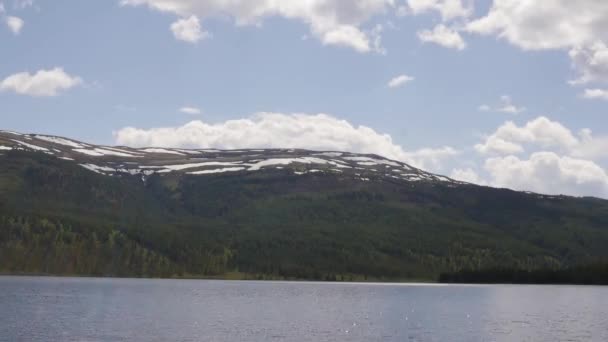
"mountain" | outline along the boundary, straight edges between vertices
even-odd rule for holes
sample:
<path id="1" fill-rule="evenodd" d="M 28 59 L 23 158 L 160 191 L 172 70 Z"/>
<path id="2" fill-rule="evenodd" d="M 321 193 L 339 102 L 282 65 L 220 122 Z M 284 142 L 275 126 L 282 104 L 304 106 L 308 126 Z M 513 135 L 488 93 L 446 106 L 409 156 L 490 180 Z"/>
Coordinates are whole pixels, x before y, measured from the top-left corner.
<path id="1" fill-rule="evenodd" d="M 274 170 L 286 170 L 296 175 L 315 173 L 331 174 L 335 176 L 363 181 L 378 180 L 391 181 L 417 181 L 440 182 L 460 184 L 446 177 L 429 173 L 403 163 L 376 156 L 331 151 L 321 152 L 293 149 L 259 149 L 237 150 L 154 148 L 139 148 L 98 146 L 60 137 L 0 131 L 0 151 L 18 150 L 39 152 L 71 162 L 96 173 L 109 176 L 119 176 L 128 174 L 140 176 L 144 183 L 148 176 L 155 174 L 162 175 L 173 173 L 185 175 L 244 174 L 252 172 Z"/>
<path id="2" fill-rule="evenodd" d="M 260 149 L 234 150 L 116 147 L 95 145 L 61 137 L 0 131 L 0 272 L 117 276 L 258 278 L 263 279 L 384 280 L 434 280 L 442 273 L 505 267 L 524 270 L 560 269 L 608 260 L 608 200 L 552 196 L 485 187 L 460 182 L 375 155 L 293 149 Z"/>

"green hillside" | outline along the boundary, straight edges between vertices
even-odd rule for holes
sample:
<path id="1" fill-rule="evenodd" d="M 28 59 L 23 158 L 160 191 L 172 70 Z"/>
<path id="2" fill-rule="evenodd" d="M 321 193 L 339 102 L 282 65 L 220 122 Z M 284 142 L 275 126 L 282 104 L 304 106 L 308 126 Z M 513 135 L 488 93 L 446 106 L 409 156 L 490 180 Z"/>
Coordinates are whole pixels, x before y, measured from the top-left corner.
<path id="1" fill-rule="evenodd" d="M 520 269 L 559 268 L 604 260 L 608 255 L 608 201 L 589 198 L 552 197 L 477 186 L 422 182 L 361 181 L 329 174 L 294 175 L 288 169 L 199 176 L 176 173 L 152 175 L 144 181 L 137 175 L 108 176 L 91 172 L 71 162 L 41 153 L 13 150 L 0 156 L 0 272 L 75 275 L 166 277 L 173 276 L 345 280 L 434 280 L 440 273 L 503 267 Z"/>

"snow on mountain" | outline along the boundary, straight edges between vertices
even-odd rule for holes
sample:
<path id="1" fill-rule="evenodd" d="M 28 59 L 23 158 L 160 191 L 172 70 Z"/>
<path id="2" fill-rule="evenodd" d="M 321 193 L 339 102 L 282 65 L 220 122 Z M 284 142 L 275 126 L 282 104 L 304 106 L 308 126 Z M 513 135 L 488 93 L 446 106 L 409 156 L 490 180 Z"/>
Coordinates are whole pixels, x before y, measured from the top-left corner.
<path id="1" fill-rule="evenodd" d="M 99 146 L 61 137 L 32 134 L 24 134 L 8 131 L 0 131 L 0 156 L 12 150 L 20 150 L 44 153 L 81 166 L 92 172 L 110 176 L 125 174 L 139 175 L 143 177 L 153 174 L 163 175 L 180 172 L 185 174 L 202 176 L 226 173 L 259 172 L 265 170 L 287 170 L 296 175 L 315 174 L 330 174 L 357 179 L 361 181 L 381 180 L 416 182 L 441 182 L 453 185 L 462 183 L 443 176 L 432 174 L 398 161 L 388 159 L 375 155 L 367 155 L 336 151 L 313 151 L 297 149 L 266 149 L 232 150 L 167 148 L 159 147 L 135 148 L 119 146 Z"/>

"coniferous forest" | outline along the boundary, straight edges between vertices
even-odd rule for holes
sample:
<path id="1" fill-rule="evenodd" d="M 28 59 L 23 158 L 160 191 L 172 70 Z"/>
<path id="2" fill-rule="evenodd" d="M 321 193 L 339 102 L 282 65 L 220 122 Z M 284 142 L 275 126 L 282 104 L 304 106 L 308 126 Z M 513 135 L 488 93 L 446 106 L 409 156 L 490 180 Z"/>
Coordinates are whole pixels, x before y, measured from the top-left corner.
<path id="1" fill-rule="evenodd" d="M 14 150 L 0 156 L 0 272 L 7 274 L 36 274 L 141 277 L 196 277 L 250 279 L 295 279 L 345 281 L 385 280 L 391 281 L 500 282 L 540 282 L 605 283 L 608 250 L 608 201 L 592 198 L 553 197 L 463 184 L 457 187 L 424 182 L 413 183 L 380 181 L 363 182 L 324 174 L 295 175 L 287 170 L 270 170 L 261 172 L 199 176 L 180 174 L 152 175 L 143 181 L 139 176 L 107 176 L 91 172 L 73 163 L 40 153 Z"/>

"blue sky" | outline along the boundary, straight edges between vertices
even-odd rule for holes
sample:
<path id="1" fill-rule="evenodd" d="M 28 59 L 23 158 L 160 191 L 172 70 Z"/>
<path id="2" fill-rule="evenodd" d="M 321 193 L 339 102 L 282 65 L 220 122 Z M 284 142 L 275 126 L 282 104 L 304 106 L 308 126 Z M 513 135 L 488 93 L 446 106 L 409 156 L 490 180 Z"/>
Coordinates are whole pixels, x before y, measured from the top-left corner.
<path id="1" fill-rule="evenodd" d="M 603 42 L 607 41 L 608 7 L 601 1 L 579 1 L 574 14 L 570 1 L 550 0 L 543 6 L 524 0 L 353 0 L 276 1 L 174 0 L 76 1 L 72 0 L 4 0 L 0 16 L 0 105 L 1 129 L 52 134 L 103 144 L 202 146 L 215 148 L 284 146 L 323 149 L 341 148 L 359 152 L 378 153 L 468 181 L 532 191 L 608 197 L 608 131 L 606 107 L 608 98 L 608 49 Z M 405 75 L 411 80 L 390 88 L 390 80 Z M 187 106 L 197 114 L 181 112 Z M 433 41 L 424 41 L 424 30 Z"/>

